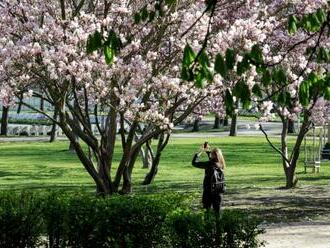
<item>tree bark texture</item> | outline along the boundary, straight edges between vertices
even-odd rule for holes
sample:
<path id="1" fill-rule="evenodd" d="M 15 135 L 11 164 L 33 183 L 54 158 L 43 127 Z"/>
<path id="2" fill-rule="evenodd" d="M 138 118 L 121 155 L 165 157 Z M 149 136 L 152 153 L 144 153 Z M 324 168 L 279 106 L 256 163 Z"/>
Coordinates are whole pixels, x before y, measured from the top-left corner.
<path id="1" fill-rule="evenodd" d="M 7 107 L 3 106 L 2 109 L 1 127 L 1 131 L 0 134 L 6 136 L 7 136 L 8 132 L 8 127 L 9 111 L 9 107 Z"/>
<path id="2" fill-rule="evenodd" d="M 233 114 L 232 116 L 230 130 L 229 136 L 237 136 L 237 114 Z"/>
<path id="3" fill-rule="evenodd" d="M 200 129 L 200 125 L 199 127 L 200 121 L 200 119 L 198 118 L 194 120 L 192 132 L 198 132 Z"/>
<path id="4" fill-rule="evenodd" d="M 214 124 L 213 129 L 219 129 L 221 125 L 221 120 L 219 116 L 217 115 L 215 115 Z"/>

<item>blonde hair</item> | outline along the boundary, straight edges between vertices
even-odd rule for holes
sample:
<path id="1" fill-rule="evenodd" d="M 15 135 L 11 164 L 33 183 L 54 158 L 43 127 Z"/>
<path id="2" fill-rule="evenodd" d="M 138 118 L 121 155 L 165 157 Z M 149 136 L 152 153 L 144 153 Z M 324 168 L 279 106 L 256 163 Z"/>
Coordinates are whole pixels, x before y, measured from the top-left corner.
<path id="1" fill-rule="evenodd" d="M 225 169 L 226 166 L 224 158 L 221 150 L 217 148 L 214 148 L 211 152 L 212 156 L 215 160 L 217 167 L 221 169 Z"/>

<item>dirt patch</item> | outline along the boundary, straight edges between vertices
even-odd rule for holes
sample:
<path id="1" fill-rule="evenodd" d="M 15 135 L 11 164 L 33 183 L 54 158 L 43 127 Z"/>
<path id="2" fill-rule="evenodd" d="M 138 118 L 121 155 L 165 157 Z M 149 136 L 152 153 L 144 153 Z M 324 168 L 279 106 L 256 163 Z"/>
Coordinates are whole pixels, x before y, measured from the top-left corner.
<path id="1" fill-rule="evenodd" d="M 320 223 L 300 222 L 302 223 L 295 223 L 275 225 L 265 226 L 266 230 L 266 233 L 260 236 L 260 239 L 265 240 L 265 248 L 291 248 L 295 247 L 304 248 L 330 248 L 330 222 Z"/>
<path id="2" fill-rule="evenodd" d="M 224 202 L 224 207 L 228 209 L 239 209 L 247 213 L 251 216 L 262 220 L 261 226 L 266 230 L 265 234 L 259 236 L 260 239 L 265 241 L 265 248 L 292 248 L 296 247 L 303 248 L 330 248 L 330 186 L 326 185 L 320 186 L 304 186 L 291 190 L 286 190 L 270 188 L 247 188 L 229 192 L 225 195 Z"/>
<path id="3" fill-rule="evenodd" d="M 250 214 L 261 218 L 264 222 L 264 224 L 271 223 L 287 223 L 294 222 L 325 221 L 330 220 L 330 186 L 305 186 L 291 190 L 285 190 L 270 188 L 246 188 L 231 192 L 225 195 L 224 200 L 224 207 L 232 209 L 240 209 Z"/>

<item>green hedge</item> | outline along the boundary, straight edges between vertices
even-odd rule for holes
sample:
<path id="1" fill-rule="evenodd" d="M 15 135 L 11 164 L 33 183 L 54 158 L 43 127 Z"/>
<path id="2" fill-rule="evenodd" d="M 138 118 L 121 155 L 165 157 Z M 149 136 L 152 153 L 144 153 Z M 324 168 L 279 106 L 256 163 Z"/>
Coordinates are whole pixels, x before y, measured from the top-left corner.
<path id="1" fill-rule="evenodd" d="M 101 198 L 86 194 L 77 194 L 73 195 L 58 193 L 41 194 L 27 193 L 14 194 L 4 193 L 0 195 L 0 247 L 37 247 L 42 245 L 46 247 L 160 247 L 248 247 L 252 248 L 261 246 L 256 236 L 263 231 L 257 227 L 257 222 L 252 221 L 246 216 L 236 211 L 224 211 L 219 220 L 215 219 L 212 213 L 196 212 L 189 210 L 190 199 L 184 194 L 177 194 L 142 196 L 117 196 L 106 198 Z"/>
<path id="2" fill-rule="evenodd" d="M 13 124 L 22 124 L 39 125 L 52 125 L 52 122 L 48 119 L 18 119 L 10 117 L 9 116 L 8 123 Z M 1 117 L 0 120 L 1 122 Z"/>

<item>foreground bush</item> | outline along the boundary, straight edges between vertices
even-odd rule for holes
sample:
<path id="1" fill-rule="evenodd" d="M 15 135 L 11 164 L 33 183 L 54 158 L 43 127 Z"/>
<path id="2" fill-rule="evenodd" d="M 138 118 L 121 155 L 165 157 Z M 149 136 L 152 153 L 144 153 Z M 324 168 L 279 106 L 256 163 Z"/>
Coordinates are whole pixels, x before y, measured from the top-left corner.
<path id="1" fill-rule="evenodd" d="M 42 220 L 42 215 L 40 205 L 41 203 L 40 198 L 30 194 L 24 194 L 24 193 L 18 196 L 16 195 L 5 194 L 1 195 L 0 200 L 0 247 L 9 247 L 7 248 L 16 247 L 35 247 L 39 242 L 40 237 L 43 229 Z"/>
<path id="2" fill-rule="evenodd" d="M 56 193 L 51 193 L 44 195 L 22 193 L 13 195 L 5 194 L 0 195 L 0 247 L 37 247 L 42 245 L 48 247 L 159 247 L 252 247 L 258 247 L 257 235 L 262 231 L 257 228 L 257 223 L 252 221 L 243 214 L 231 211 L 225 211 L 217 222 L 213 214 L 191 212 L 188 207 L 189 199 L 184 195 L 175 194 L 156 196 L 138 196 L 99 198 L 86 194 L 72 195 Z"/>
<path id="3" fill-rule="evenodd" d="M 238 248 L 254 248 L 262 246 L 263 243 L 258 241 L 257 236 L 263 232 L 263 230 L 258 228 L 258 222 L 250 219 L 245 215 L 237 211 L 230 211 L 226 210 L 217 220 L 213 213 L 214 212 L 200 213 L 194 213 L 186 211 L 177 211 L 171 214 L 167 224 L 170 228 L 172 237 L 172 247 L 188 247 L 211 248 L 221 247 Z"/>

